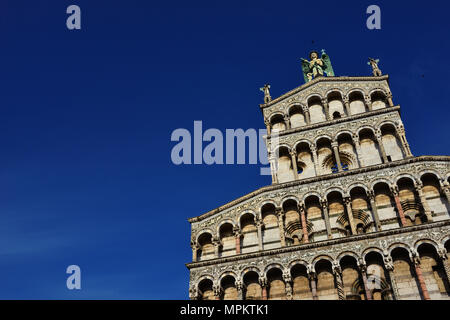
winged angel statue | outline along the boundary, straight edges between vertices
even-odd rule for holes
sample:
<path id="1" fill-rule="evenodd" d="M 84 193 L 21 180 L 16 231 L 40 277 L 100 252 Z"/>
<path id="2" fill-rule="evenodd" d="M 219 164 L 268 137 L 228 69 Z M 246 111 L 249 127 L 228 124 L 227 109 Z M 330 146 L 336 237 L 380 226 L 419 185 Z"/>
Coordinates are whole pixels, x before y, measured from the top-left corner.
<path id="1" fill-rule="evenodd" d="M 308 82 L 315 78 L 320 76 L 324 76 L 324 72 L 328 76 L 334 76 L 334 73 L 329 56 L 326 54 L 324 48 L 321 51 L 321 55 L 320 59 L 317 51 L 312 51 L 309 56 L 310 61 L 305 59 L 301 59 L 303 75 L 304 75 L 305 82 Z"/>

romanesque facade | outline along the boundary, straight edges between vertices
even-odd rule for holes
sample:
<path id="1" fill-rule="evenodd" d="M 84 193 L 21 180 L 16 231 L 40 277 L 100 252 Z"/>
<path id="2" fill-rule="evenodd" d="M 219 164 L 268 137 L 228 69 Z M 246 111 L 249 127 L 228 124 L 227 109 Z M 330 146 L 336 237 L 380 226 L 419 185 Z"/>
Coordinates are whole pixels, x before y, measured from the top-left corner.
<path id="1" fill-rule="evenodd" d="M 448 156 L 412 156 L 400 114 L 400 106 L 394 103 L 386 75 L 374 71 L 374 77 L 333 77 L 320 76 L 273 100 L 266 85 L 264 104 L 260 105 L 268 133 L 266 138 L 273 183 L 195 218 L 190 218 L 191 232 L 192 262 L 187 264 L 190 271 L 190 299 L 378 299 L 383 300 L 424 299 L 450 299 L 450 161 Z"/>

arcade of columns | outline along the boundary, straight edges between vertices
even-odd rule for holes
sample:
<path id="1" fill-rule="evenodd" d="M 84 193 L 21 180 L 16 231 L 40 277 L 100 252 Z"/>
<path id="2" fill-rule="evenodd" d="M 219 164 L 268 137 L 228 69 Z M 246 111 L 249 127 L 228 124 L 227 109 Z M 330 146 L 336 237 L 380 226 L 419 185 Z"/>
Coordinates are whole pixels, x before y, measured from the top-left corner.
<path id="1" fill-rule="evenodd" d="M 198 217 L 189 219 L 192 226 L 192 262 L 187 265 L 190 270 L 190 299 L 450 299 L 450 266 L 448 260 L 450 229 L 450 157 L 423 156 L 413 158 L 399 114 L 400 106 L 394 106 L 386 77 L 348 77 L 316 79 L 274 100 L 267 99 L 265 104 L 261 105 L 268 133 L 267 141 L 273 184 L 258 190 Z M 314 169 L 312 174 L 306 175 L 305 163 L 299 172 L 299 144 L 309 148 Z M 285 174 L 276 163 L 283 154 L 289 158 L 292 177 L 280 181 L 279 175 Z M 374 153 L 379 152 L 379 160 L 372 154 L 364 154 L 360 142 L 361 135 L 366 141 L 372 139 Z M 343 134 L 351 138 L 355 152 L 355 158 L 341 147 Z M 385 136 L 394 134 L 398 149 L 386 143 Z M 325 164 L 330 156 L 337 170 L 333 173 Z M 279 138 L 278 147 L 271 146 L 274 135 Z M 319 157 L 328 148 L 328 158 Z M 329 99 L 343 101 L 330 103 Z"/>

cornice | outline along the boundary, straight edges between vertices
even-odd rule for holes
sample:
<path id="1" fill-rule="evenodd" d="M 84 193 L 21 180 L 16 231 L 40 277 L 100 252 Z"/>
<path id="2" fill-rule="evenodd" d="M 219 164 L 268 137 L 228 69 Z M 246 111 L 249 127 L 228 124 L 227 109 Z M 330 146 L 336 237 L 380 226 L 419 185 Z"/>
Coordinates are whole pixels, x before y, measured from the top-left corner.
<path id="1" fill-rule="evenodd" d="M 231 262 L 236 262 L 249 259 L 297 251 L 309 250 L 346 243 L 382 237 L 390 236 L 429 229 L 447 226 L 450 225 L 450 220 L 443 221 L 423 224 L 421 225 L 398 228 L 364 234 L 348 236 L 346 237 L 296 245 L 274 249 L 264 250 L 256 252 L 231 256 L 222 258 L 210 259 L 203 261 L 187 263 L 186 266 L 189 270 L 195 268 Z"/>
<path id="2" fill-rule="evenodd" d="M 388 80 L 390 76 L 386 75 L 378 77 L 373 76 L 351 77 L 347 76 L 333 77 L 321 77 L 317 78 L 294 89 L 274 99 L 269 102 L 264 104 L 260 104 L 260 109 L 264 109 L 273 105 L 287 98 L 308 88 L 316 84 L 321 82 L 325 82 L 342 81 L 342 82 L 349 81 L 371 81 L 375 80 L 379 81 Z"/>
<path id="3" fill-rule="evenodd" d="M 199 222 L 224 210 L 230 208 L 265 192 L 270 191 L 274 191 L 284 189 L 284 188 L 298 186 L 321 181 L 330 180 L 363 173 L 370 172 L 387 168 L 397 167 L 411 163 L 424 162 L 441 161 L 450 162 L 450 156 L 421 156 L 417 157 L 411 157 L 404 159 L 387 163 L 353 169 L 352 170 L 330 174 L 317 176 L 301 180 L 296 180 L 283 183 L 274 184 L 262 187 L 239 198 L 225 204 L 217 208 L 207 212 L 199 216 L 187 219 L 190 223 Z"/>

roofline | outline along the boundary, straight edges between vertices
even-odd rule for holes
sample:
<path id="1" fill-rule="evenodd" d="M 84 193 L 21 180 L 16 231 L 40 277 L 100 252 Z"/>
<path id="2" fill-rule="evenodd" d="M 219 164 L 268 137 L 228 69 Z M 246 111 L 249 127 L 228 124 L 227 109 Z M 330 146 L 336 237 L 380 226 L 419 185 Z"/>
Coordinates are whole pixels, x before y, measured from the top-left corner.
<path id="1" fill-rule="evenodd" d="M 412 157 L 387 163 L 370 166 L 332 174 L 322 175 L 301 180 L 296 180 L 288 182 L 269 185 L 260 188 L 223 205 L 215 209 L 209 211 L 197 217 L 188 218 L 188 222 L 192 223 L 201 221 L 222 211 L 263 193 L 267 191 L 272 191 L 289 187 L 297 186 L 311 183 L 325 180 L 329 180 L 345 176 L 348 176 L 361 173 L 374 171 L 390 167 L 394 167 L 417 162 L 426 161 L 446 161 L 450 162 L 450 156 L 420 156 L 418 157 Z"/>
<path id="2" fill-rule="evenodd" d="M 322 82 L 337 81 L 335 80 L 342 81 L 365 81 L 376 80 L 380 81 L 390 79 L 388 74 L 377 77 L 378 76 L 363 76 L 359 77 L 351 76 L 353 77 L 348 76 L 332 77 L 319 77 L 296 88 L 264 104 L 260 104 L 260 109 L 264 109 L 273 105 L 309 87 L 317 83 Z"/>

